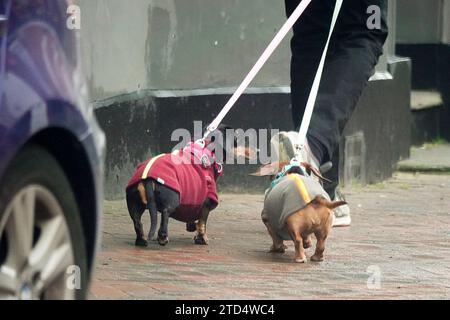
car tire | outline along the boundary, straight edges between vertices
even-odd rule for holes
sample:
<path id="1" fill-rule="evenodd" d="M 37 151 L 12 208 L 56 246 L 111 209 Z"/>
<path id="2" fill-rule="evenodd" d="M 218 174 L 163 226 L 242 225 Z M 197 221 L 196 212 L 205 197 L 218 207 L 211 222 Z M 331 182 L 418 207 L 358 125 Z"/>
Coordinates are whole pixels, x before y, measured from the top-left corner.
<path id="1" fill-rule="evenodd" d="M 0 185 L 0 294 L 10 293 L 7 297 L 14 299 L 48 299 L 52 300 L 75 299 L 85 299 L 87 294 L 89 277 L 87 265 L 87 254 L 85 240 L 78 207 L 72 188 L 61 166 L 49 152 L 38 146 L 28 146 L 17 155 L 6 171 L 6 175 Z M 29 236 L 23 229 L 33 230 Z M 9 274 L 2 273 L 2 271 L 10 270 Z M 30 254 L 24 253 L 29 248 Z M 24 262 L 19 263 L 20 257 Z M 11 292 L 15 287 L 16 293 Z"/>

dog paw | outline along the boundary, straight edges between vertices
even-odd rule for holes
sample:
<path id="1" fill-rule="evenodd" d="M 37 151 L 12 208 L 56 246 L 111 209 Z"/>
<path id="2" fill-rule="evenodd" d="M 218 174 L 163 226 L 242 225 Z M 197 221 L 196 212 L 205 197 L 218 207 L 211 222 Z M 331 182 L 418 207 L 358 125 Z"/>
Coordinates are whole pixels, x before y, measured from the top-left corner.
<path id="1" fill-rule="evenodd" d="M 308 249 L 312 247 L 312 241 L 310 240 L 306 240 L 308 241 L 303 241 L 303 245 L 304 249 Z"/>
<path id="2" fill-rule="evenodd" d="M 197 230 L 197 226 L 195 222 L 190 222 L 186 223 L 186 231 L 189 232 L 195 232 Z"/>
<path id="3" fill-rule="evenodd" d="M 160 246 L 165 246 L 169 243 L 169 239 L 166 235 L 166 237 L 158 237 L 158 239 L 157 240 Z"/>
<path id="4" fill-rule="evenodd" d="M 281 246 L 277 246 L 279 247 L 272 246 L 269 251 L 269 253 L 285 253 L 285 252 L 287 248 L 286 244 Z"/>
<path id="5" fill-rule="evenodd" d="M 144 239 L 136 239 L 135 244 L 135 246 L 140 247 L 147 247 L 148 245 L 148 241 Z"/>
<path id="6" fill-rule="evenodd" d="M 307 263 L 307 258 L 305 257 L 303 258 L 295 258 L 295 262 L 298 263 Z"/>
<path id="7" fill-rule="evenodd" d="M 316 262 L 322 262 L 324 260 L 323 256 L 314 255 L 311 257 L 311 261 Z"/>
<path id="8" fill-rule="evenodd" d="M 208 245 L 209 242 L 206 236 L 205 236 L 198 235 L 194 237 L 194 243 L 197 245 Z"/>

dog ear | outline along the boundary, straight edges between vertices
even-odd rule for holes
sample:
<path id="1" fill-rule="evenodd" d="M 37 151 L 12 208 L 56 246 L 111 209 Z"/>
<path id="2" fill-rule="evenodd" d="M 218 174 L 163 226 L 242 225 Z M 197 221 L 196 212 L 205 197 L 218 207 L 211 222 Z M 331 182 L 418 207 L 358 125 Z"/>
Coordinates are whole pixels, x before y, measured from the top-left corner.
<path id="1" fill-rule="evenodd" d="M 338 201 L 332 202 L 320 195 L 318 195 L 309 203 L 316 209 L 321 206 L 325 206 L 327 208 L 331 210 L 333 210 L 340 206 L 345 205 L 347 205 L 347 202 L 343 201 Z"/>
<path id="2" fill-rule="evenodd" d="M 306 168 L 306 169 L 310 171 L 320 179 L 329 183 L 332 183 L 332 181 L 322 176 L 322 175 L 319 170 L 318 170 L 314 167 L 308 163 L 304 162 L 302 162 L 301 165 Z"/>
<path id="3" fill-rule="evenodd" d="M 290 163 L 284 162 L 275 162 L 268 164 L 261 167 L 260 168 L 258 172 L 249 175 L 254 176 L 260 177 L 267 176 L 273 176 L 279 173 L 281 169 L 285 166 L 289 164 Z"/>
<path id="4" fill-rule="evenodd" d="M 232 150 L 234 151 L 234 155 L 236 158 L 243 157 L 248 160 L 256 160 L 257 158 L 258 152 L 259 151 L 252 148 L 242 146 L 240 147 L 236 147 Z"/>

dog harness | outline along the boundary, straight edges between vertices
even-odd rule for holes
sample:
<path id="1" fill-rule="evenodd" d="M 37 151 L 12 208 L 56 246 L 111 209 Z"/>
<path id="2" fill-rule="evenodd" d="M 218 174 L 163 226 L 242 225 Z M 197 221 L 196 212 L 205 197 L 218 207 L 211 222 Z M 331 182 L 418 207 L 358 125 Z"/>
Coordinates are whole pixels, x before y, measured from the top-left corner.
<path id="1" fill-rule="evenodd" d="M 180 194 L 180 205 L 172 216 L 174 219 L 185 222 L 192 222 L 199 219 L 204 202 L 209 198 L 218 206 L 218 199 L 216 179 L 223 174 L 222 166 L 215 162 L 215 156 L 214 152 L 207 148 L 207 143 L 201 144 L 192 142 L 182 149 L 171 154 L 163 154 L 153 158 L 139 165 L 135 173 L 128 184 L 127 189 L 136 185 L 142 181 L 150 178 L 156 181 L 160 184 L 166 186 Z"/>
<path id="2" fill-rule="evenodd" d="M 262 214 L 262 218 L 267 221 L 270 226 L 282 240 L 292 240 L 285 227 L 287 218 L 293 214 L 306 207 L 316 196 L 321 195 L 329 200 L 329 196 L 325 191 L 320 183 L 315 179 L 295 173 L 285 175 L 279 178 L 277 183 L 267 190 L 264 205 L 264 209 Z"/>
<path id="3" fill-rule="evenodd" d="M 307 172 L 306 172 L 304 167 L 299 164 L 297 160 L 292 160 L 290 164 L 283 167 L 283 168 L 276 176 L 274 180 L 271 184 L 271 187 L 273 187 L 280 182 L 282 178 L 289 174 L 296 173 L 297 173 L 303 176 L 307 176 Z"/>

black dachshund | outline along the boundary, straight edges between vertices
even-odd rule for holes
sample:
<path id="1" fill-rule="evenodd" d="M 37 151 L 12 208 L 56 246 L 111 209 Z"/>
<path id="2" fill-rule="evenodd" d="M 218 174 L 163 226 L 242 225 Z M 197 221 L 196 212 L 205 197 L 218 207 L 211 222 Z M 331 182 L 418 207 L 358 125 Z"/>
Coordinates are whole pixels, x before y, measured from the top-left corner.
<path id="1" fill-rule="evenodd" d="M 223 173 L 222 165 L 218 162 L 216 150 L 220 150 L 224 156 L 232 154 L 234 158 L 238 157 L 253 158 L 255 153 L 249 148 L 237 146 L 237 138 L 234 134 L 232 143 L 221 143 L 215 135 L 220 134 L 225 141 L 226 130 L 232 129 L 222 124 L 210 140 L 191 142 L 185 148 L 170 154 L 159 155 L 139 165 L 126 189 L 126 198 L 129 213 L 133 221 L 136 234 L 136 246 L 148 246 L 148 242 L 153 238 L 157 227 L 157 212 L 161 213 L 161 221 L 157 239 L 160 245 L 165 245 L 169 242 L 168 233 L 168 222 L 170 217 L 186 223 L 187 232 L 197 232 L 194 241 L 196 245 L 208 245 L 208 239 L 206 233 L 206 226 L 209 214 L 213 210 L 219 205 L 216 181 Z M 150 211 L 151 223 L 150 231 L 147 239 L 145 239 L 141 218 L 146 209 Z"/>

